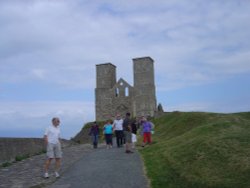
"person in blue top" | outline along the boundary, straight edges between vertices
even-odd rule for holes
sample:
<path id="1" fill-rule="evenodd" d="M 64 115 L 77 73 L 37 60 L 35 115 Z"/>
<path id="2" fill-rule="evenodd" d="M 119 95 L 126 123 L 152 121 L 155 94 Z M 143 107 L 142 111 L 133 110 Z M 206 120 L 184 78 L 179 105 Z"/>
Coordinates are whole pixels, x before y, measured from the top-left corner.
<path id="1" fill-rule="evenodd" d="M 108 120 L 104 126 L 103 129 L 103 133 L 104 133 L 107 147 L 107 149 L 113 148 L 112 147 L 113 144 L 112 141 L 113 127 L 110 120 Z"/>

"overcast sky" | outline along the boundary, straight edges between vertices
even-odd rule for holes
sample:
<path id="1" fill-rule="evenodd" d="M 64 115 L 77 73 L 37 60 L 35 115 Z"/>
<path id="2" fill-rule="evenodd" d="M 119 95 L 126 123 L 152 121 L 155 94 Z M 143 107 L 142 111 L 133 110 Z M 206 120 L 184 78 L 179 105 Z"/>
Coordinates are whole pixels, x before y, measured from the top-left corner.
<path id="1" fill-rule="evenodd" d="M 132 58 L 150 56 L 155 62 L 155 75 L 157 98 L 157 102 L 162 104 L 165 111 L 203 111 L 228 113 L 235 112 L 250 111 L 250 0 L 157 0 L 119 0 L 100 1 L 68 0 L 0 0 L 0 137 L 42 137 L 45 129 L 50 123 L 51 117 L 56 116 L 61 118 L 62 137 L 67 138 L 73 137 L 82 127 L 84 123 L 94 120 L 95 114 L 94 106 L 95 72 L 95 65 L 110 62 L 117 66 L 117 79 L 122 77 L 133 86 Z"/>

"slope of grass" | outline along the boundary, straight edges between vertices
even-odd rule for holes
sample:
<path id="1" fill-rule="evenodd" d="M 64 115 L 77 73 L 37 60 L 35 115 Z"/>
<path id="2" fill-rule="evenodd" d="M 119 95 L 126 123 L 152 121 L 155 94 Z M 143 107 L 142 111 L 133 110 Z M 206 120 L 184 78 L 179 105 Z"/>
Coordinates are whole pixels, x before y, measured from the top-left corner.
<path id="1" fill-rule="evenodd" d="M 194 112 L 187 113 L 179 112 L 170 113 L 158 119 L 153 120 L 156 126 L 153 138 L 153 144 L 140 150 L 145 162 L 148 176 L 151 180 L 151 184 L 153 188 L 188 188 L 197 187 L 206 188 L 221 188 L 250 187 L 250 112 L 243 113 L 227 114 L 206 113 Z"/>
<path id="2" fill-rule="evenodd" d="M 80 144 L 86 143 L 90 143 L 92 144 L 91 138 L 89 134 L 89 131 L 91 127 L 94 122 L 89 122 L 85 124 L 82 128 L 80 132 L 78 133 L 77 134 L 73 139 L 72 137 L 72 140 Z M 99 124 L 100 133 L 100 137 L 99 142 L 103 142 L 104 138 L 104 136 L 102 132 L 103 132 L 103 127 L 106 122 L 102 121 L 97 122 L 98 126 Z"/>

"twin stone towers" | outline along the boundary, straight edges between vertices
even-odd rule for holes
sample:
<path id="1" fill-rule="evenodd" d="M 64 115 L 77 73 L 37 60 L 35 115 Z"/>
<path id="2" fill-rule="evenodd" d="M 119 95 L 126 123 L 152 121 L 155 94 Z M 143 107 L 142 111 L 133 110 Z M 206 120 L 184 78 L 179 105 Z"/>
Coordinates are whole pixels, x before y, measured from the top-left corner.
<path id="1" fill-rule="evenodd" d="M 110 119 L 114 116 L 119 113 L 123 116 L 129 111 L 133 117 L 144 116 L 154 116 L 157 110 L 156 103 L 155 85 L 154 74 L 154 60 L 150 57 L 143 57 L 139 58 L 134 58 L 133 61 L 134 85 L 133 87 L 122 78 L 117 81 L 116 76 L 116 66 L 110 63 L 100 64 L 96 65 L 96 79 L 95 100 L 96 120 L 98 121 Z"/>

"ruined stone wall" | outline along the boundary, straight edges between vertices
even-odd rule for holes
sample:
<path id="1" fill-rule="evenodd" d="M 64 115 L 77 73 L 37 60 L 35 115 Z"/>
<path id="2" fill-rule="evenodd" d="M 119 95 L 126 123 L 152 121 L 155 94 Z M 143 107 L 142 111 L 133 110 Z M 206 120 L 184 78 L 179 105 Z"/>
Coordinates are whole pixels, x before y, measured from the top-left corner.
<path id="1" fill-rule="evenodd" d="M 9 161 L 14 161 L 16 156 L 34 155 L 46 150 L 46 147 L 43 138 L 0 138 L 0 164 Z M 72 142 L 68 140 L 63 139 L 61 140 L 62 144 L 62 147 L 67 147 L 72 144 L 74 144 Z"/>
<path id="2" fill-rule="evenodd" d="M 113 88 L 112 90 L 113 90 L 111 97 L 112 97 L 112 112 L 114 115 L 118 113 L 122 115 L 124 117 L 127 112 L 130 112 L 133 116 L 133 98 L 133 87 L 129 85 L 126 81 L 121 78 Z"/>
<path id="3" fill-rule="evenodd" d="M 23 156 L 29 154 L 29 155 L 33 155 L 46 149 L 45 148 L 44 140 L 40 138 L 0 138 L 0 163 L 6 162 L 7 161 L 11 161 L 15 160 L 15 157 L 18 156 Z"/>
<path id="4" fill-rule="evenodd" d="M 102 120 L 109 119 L 111 114 L 112 114 L 113 109 L 112 104 L 113 104 L 111 96 L 112 95 L 112 91 L 109 89 L 105 89 L 97 88 L 96 91 L 96 120 Z"/>
<path id="5" fill-rule="evenodd" d="M 123 117 L 129 111 L 134 117 L 143 115 L 148 116 L 154 116 L 155 111 L 157 111 L 156 102 L 155 86 L 154 73 L 154 62 L 152 58 L 148 57 L 142 57 L 133 59 L 134 79 L 134 88 L 130 85 L 124 80 L 122 78 L 116 83 L 116 67 L 110 63 L 102 64 L 96 66 L 97 78 L 97 82 L 95 91 L 96 103 L 96 120 L 104 120 L 109 119 L 117 113 L 120 113 Z M 125 91 L 128 90 L 128 92 Z"/>
<path id="6" fill-rule="evenodd" d="M 124 117 L 126 116 L 124 115 L 128 112 L 132 113 L 133 109 L 132 108 L 132 98 L 130 97 L 118 97 L 120 98 L 115 98 L 113 101 L 113 114 L 116 115 L 117 113 Z"/>

